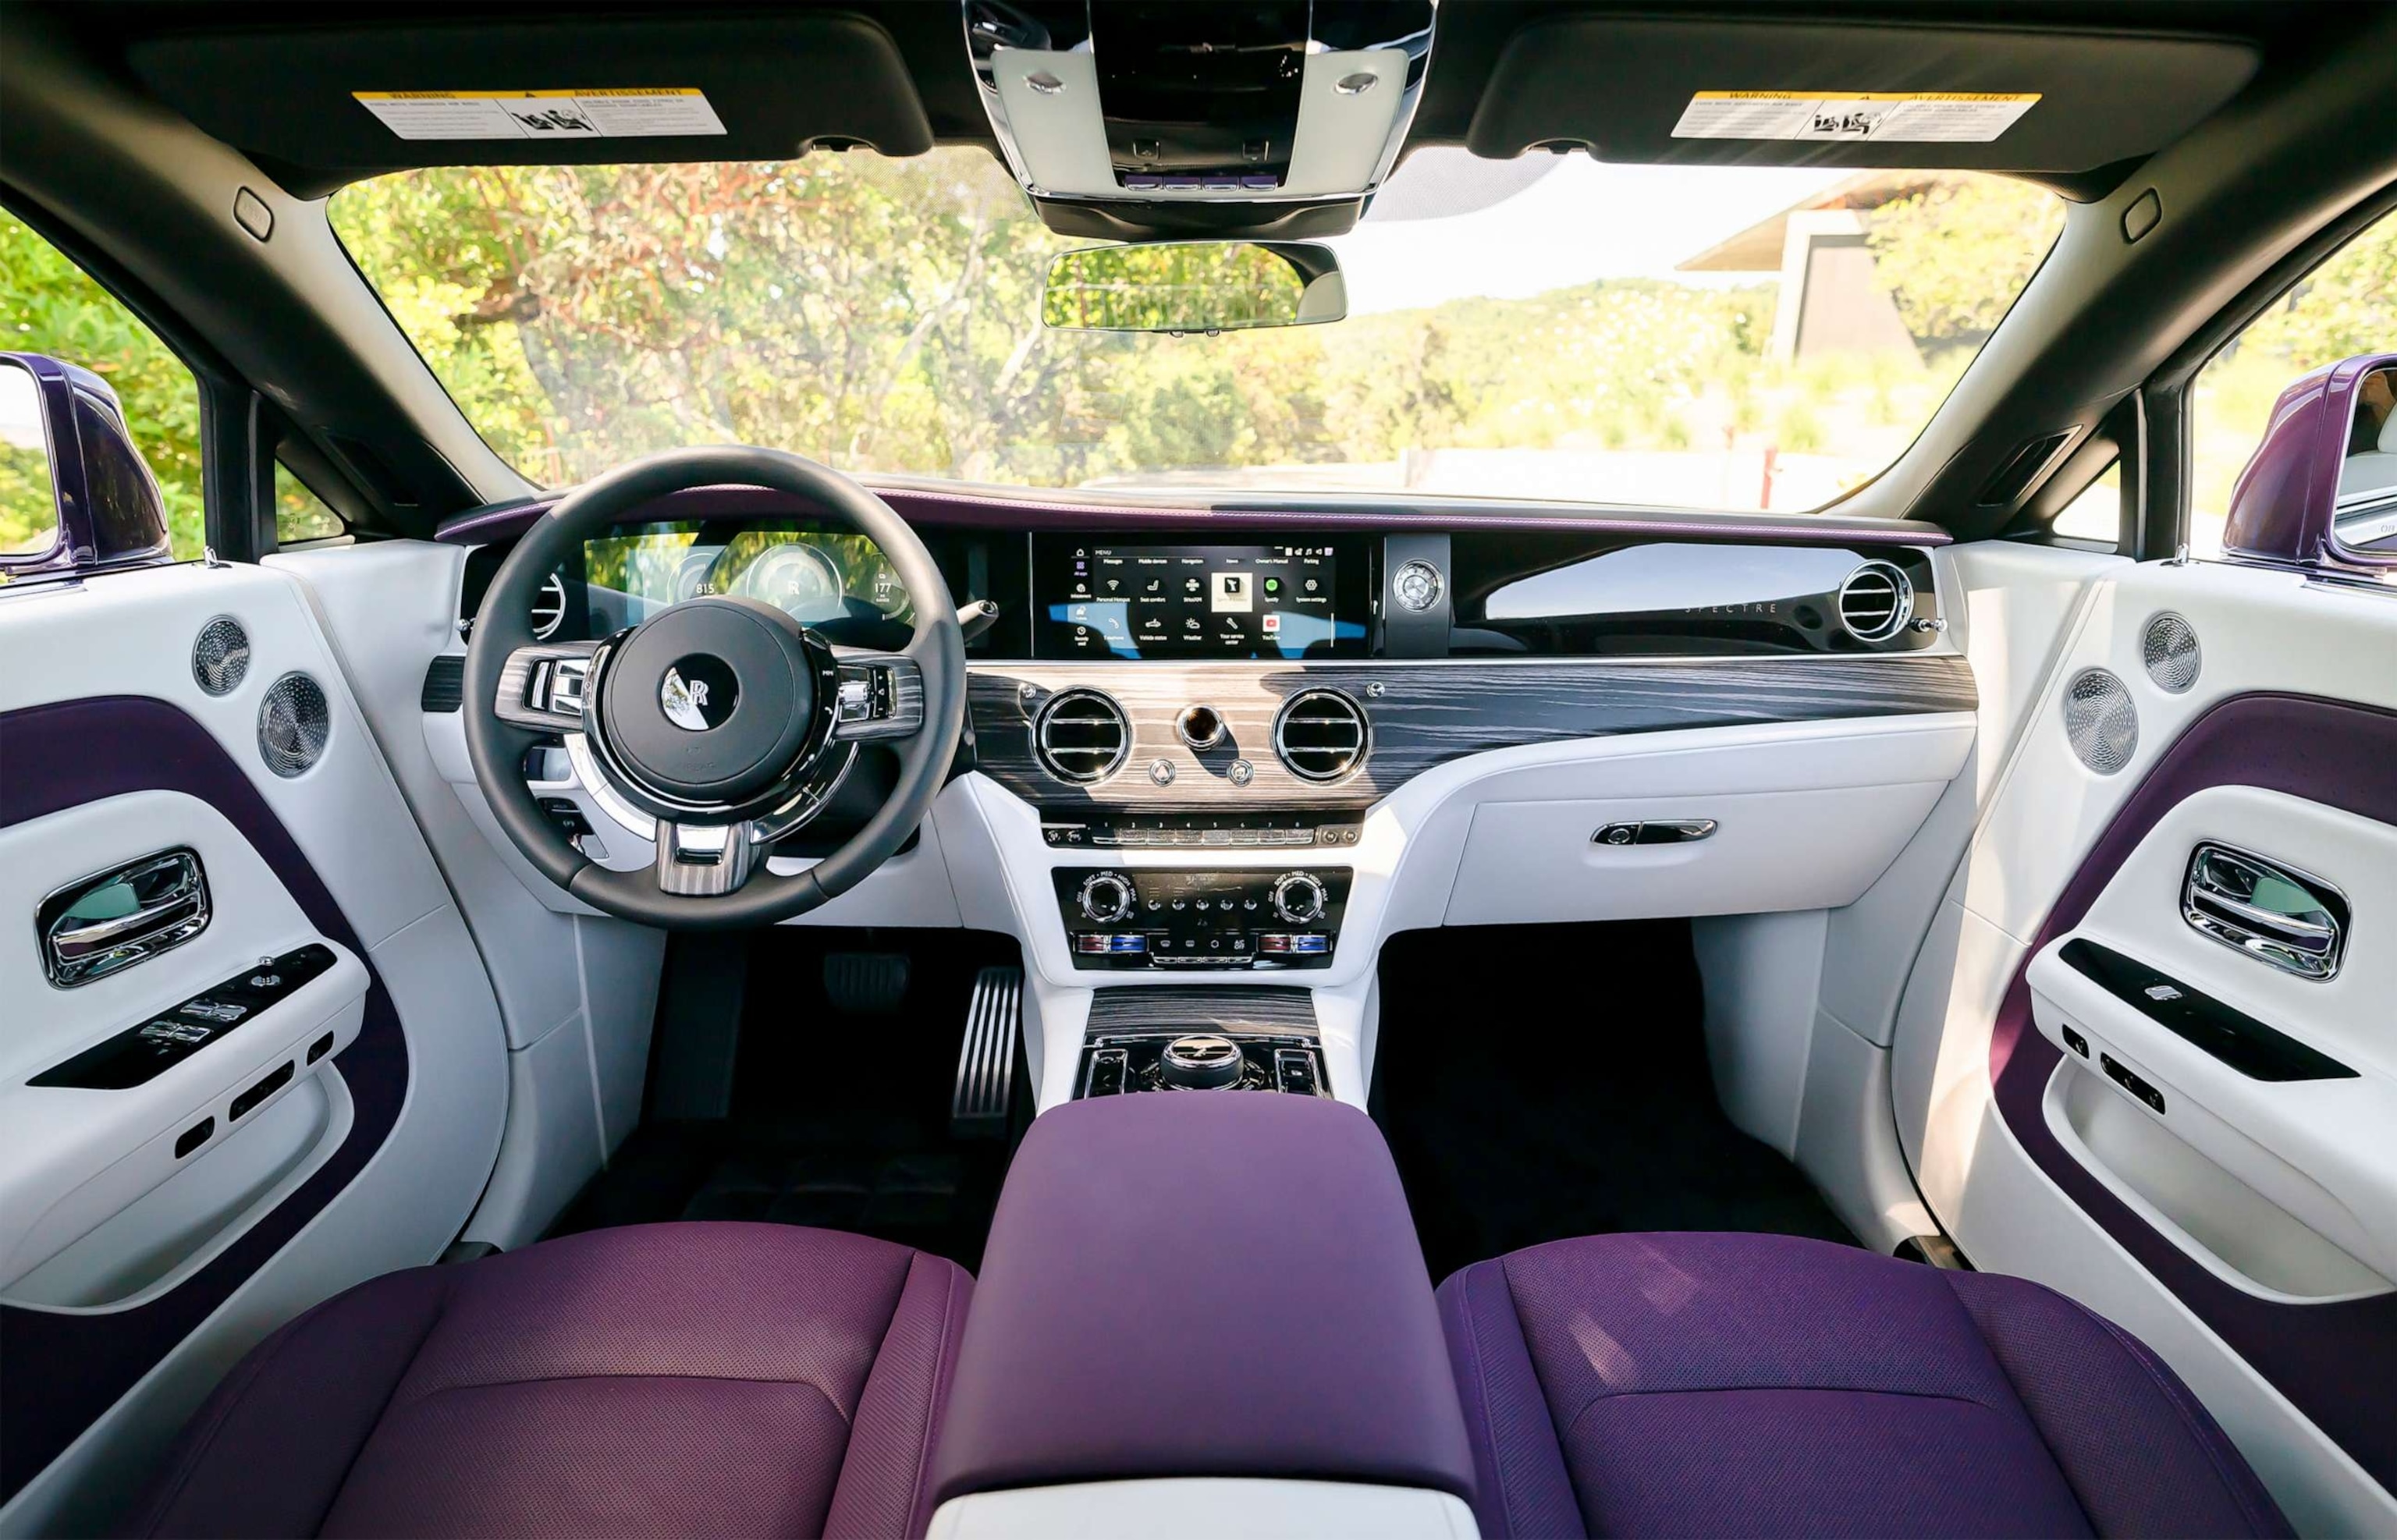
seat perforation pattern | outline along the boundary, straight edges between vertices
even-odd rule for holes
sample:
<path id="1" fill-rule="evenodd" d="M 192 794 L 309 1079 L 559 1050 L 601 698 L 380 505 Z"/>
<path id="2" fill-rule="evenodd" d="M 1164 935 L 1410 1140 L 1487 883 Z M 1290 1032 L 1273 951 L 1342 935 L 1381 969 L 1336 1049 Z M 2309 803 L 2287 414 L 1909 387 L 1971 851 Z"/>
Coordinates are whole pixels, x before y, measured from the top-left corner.
<path id="1" fill-rule="evenodd" d="M 778 1225 L 686 1224 L 595 1231 L 475 1263 L 386 1275 L 326 1304 L 264 1344 L 203 1412 L 137 1533 L 177 1534 L 811 1534 L 914 1531 L 936 1399 L 954 1354 L 955 1319 L 971 1283 L 954 1265 L 871 1238 Z"/>
<path id="2" fill-rule="evenodd" d="M 2279 1515 L 2210 1418 L 2143 1347 L 2062 1296 L 2021 1279 L 1937 1270 L 1820 1242 L 1757 1235 L 1605 1236 L 1537 1247 L 1464 1270 L 1441 1287 L 1450 1331 L 1471 1330 L 1478 1358 L 1511 1325 L 1523 1341 L 1587 1534 L 1828 1533 L 2237 1534 L 2286 1533 Z M 1560 1533 L 1561 1524 L 1525 1527 L 1516 1501 L 1535 1464 L 1538 1418 L 1494 1386 L 1480 1409 L 1467 1390 L 1483 1488 L 1475 1508 L 1487 1534 Z"/>

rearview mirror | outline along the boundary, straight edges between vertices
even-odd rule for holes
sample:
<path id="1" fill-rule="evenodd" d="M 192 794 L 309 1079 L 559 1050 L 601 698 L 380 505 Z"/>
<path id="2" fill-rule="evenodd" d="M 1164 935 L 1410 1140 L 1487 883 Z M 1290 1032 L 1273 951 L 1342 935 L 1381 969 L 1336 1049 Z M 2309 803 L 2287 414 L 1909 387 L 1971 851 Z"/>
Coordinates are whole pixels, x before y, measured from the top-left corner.
<path id="1" fill-rule="evenodd" d="M 1188 333 L 1319 324 L 1343 319 L 1346 311 L 1345 285 L 1334 253 L 1321 245 L 1292 243 L 1191 242 L 1090 248 L 1064 253 L 1050 268 L 1043 298 L 1043 323 L 1052 328 L 1111 331 Z"/>

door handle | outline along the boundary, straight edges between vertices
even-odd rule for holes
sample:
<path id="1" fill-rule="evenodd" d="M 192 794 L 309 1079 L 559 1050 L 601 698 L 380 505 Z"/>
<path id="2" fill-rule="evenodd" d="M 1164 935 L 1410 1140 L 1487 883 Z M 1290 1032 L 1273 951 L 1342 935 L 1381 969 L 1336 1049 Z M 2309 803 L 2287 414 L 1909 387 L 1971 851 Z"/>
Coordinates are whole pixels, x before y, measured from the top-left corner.
<path id="1" fill-rule="evenodd" d="M 2309 979 L 2324 980 L 2335 976 L 2340 964 L 2350 906 L 2337 888 L 2281 863 L 2209 840 L 2193 850 L 2184 887 L 2182 910 L 2186 922 L 2203 934 L 2279 969 Z"/>
<path id="2" fill-rule="evenodd" d="M 195 851 L 180 849 L 151 855 L 59 890 L 42 903 L 36 916 L 46 970 L 54 987 L 72 987 L 133 965 L 190 940 L 205 930 L 212 915 L 204 869 Z"/>

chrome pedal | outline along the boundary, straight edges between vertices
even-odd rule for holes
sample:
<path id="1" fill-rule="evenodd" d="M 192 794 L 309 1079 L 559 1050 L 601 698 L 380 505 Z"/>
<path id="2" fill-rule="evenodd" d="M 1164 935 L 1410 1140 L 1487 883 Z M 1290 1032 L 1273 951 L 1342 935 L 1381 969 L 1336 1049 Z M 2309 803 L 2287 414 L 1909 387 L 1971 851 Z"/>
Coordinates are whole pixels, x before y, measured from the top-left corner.
<path id="1" fill-rule="evenodd" d="M 976 977 L 971 997 L 953 1096 L 951 1136 L 960 1139 L 1003 1138 L 1007 1135 L 1022 1019 L 1023 974 L 1021 968 L 998 966 L 984 968 Z"/>

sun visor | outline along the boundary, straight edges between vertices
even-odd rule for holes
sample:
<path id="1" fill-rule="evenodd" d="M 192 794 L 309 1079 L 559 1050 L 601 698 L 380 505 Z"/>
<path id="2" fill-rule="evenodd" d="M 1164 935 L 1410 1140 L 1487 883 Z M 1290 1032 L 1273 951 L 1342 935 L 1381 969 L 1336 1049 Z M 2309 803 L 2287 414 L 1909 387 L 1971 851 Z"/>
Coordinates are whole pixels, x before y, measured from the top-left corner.
<path id="1" fill-rule="evenodd" d="M 1506 43 L 1469 126 L 1466 143 L 1476 154 L 1506 159 L 1536 147 L 1583 147 L 1608 162 L 1987 169 L 2071 179 L 2155 152 L 2206 117 L 2245 84 L 2258 62 L 2250 45 L 2210 38 L 1931 26 L 1564 18 L 1526 25 Z"/>
<path id="2" fill-rule="evenodd" d="M 303 197 L 380 172 L 423 166 L 784 159 L 812 146 L 863 144 L 892 155 L 917 154 L 932 147 L 932 130 L 897 45 L 879 25 L 856 16 L 835 14 L 693 23 L 596 22 L 578 15 L 570 23 L 335 28 L 179 35 L 136 42 L 127 61 L 146 87 L 206 132 L 257 157 Z"/>

